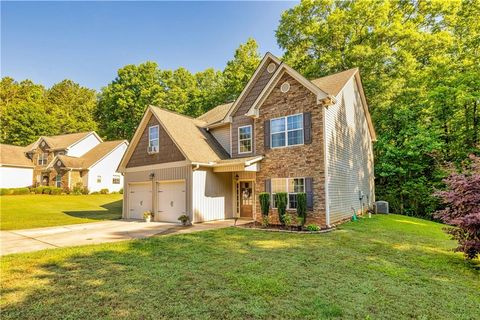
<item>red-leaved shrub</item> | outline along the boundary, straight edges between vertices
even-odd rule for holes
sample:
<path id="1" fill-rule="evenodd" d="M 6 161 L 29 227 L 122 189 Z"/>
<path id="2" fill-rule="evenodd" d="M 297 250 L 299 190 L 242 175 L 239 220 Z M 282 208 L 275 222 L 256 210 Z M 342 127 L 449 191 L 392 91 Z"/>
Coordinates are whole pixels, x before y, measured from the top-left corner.
<path id="1" fill-rule="evenodd" d="M 475 259 L 480 253 L 480 157 L 470 156 L 471 164 L 463 173 L 452 173 L 448 178 L 444 180 L 447 186 L 447 190 L 438 192 L 435 194 L 440 197 L 445 205 L 445 208 L 436 212 L 435 215 L 445 223 L 454 227 L 444 229 L 448 234 L 452 235 L 452 238 L 458 241 L 459 245 L 455 250 L 464 253 L 467 259 Z"/>

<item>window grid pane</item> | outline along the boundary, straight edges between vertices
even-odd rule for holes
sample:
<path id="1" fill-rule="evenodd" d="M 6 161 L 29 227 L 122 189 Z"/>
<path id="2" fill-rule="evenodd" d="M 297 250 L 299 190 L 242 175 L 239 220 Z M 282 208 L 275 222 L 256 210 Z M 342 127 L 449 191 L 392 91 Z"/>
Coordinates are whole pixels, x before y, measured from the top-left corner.
<path id="1" fill-rule="evenodd" d="M 278 133 L 272 134 L 272 147 L 280 147 L 285 146 L 285 135 L 283 131 L 282 133 Z"/>
<path id="2" fill-rule="evenodd" d="M 303 115 L 301 114 L 297 115 L 287 117 L 287 126 L 288 130 L 289 130 L 303 129 Z"/>
<path id="3" fill-rule="evenodd" d="M 296 130 L 294 131 L 289 131 L 288 134 L 288 145 L 294 145 L 303 144 L 303 130 Z"/>
<path id="4" fill-rule="evenodd" d="M 285 118 L 278 118 L 280 119 L 275 119 L 271 120 L 271 133 L 285 132 Z"/>

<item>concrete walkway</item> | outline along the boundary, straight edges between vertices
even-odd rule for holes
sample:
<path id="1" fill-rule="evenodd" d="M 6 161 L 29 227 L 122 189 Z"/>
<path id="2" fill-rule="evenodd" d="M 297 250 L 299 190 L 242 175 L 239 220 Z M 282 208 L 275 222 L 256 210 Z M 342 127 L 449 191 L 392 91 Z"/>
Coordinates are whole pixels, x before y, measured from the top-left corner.
<path id="1" fill-rule="evenodd" d="M 99 222 L 52 227 L 32 229 L 5 231 L 0 231 L 0 255 L 16 253 L 37 251 L 45 249 L 104 243 L 144 238 L 159 234 L 187 233 L 233 226 L 234 220 L 222 220 L 203 223 L 187 227 L 174 223 L 155 222 L 147 223 L 140 221 L 112 220 Z M 250 222 L 245 220 L 238 220 L 237 225 Z"/>

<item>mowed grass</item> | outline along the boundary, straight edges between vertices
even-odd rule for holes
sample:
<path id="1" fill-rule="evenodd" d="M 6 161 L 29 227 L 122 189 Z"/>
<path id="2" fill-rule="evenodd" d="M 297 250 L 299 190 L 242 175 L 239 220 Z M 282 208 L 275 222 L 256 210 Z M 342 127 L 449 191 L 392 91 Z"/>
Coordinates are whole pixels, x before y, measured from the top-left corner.
<path id="1" fill-rule="evenodd" d="M 299 319 L 477 319 L 480 314 L 480 279 L 478 270 L 479 262 L 466 263 L 462 256 L 450 250 L 455 244 L 444 235 L 439 224 L 408 217 L 393 215 L 375 217 L 343 225 L 340 230 L 325 234 L 290 234 L 231 228 L 181 235 L 173 235 L 119 243 L 50 250 L 3 257 L 1 263 L 1 298 L 2 319 L 254 319 L 264 318 Z"/>
<path id="2" fill-rule="evenodd" d="M 110 194 L 108 195 L 26 195 L 4 196 L 0 196 L 0 230 L 6 230 L 25 229 L 92 222 L 102 220 L 118 219 L 121 218 L 122 206 L 122 194 Z"/>

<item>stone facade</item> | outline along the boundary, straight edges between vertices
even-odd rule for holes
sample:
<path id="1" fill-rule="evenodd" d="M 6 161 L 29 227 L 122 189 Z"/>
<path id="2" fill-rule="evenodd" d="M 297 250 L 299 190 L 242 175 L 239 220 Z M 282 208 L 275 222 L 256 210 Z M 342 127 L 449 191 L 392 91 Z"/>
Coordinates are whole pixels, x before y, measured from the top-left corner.
<path id="1" fill-rule="evenodd" d="M 256 154 L 265 156 L 260 165 L 260 171 L 256 175 L 256 190 L 255 199 L 258 200 L 258 194 L 265 191 L 265 179 L 276 178 L 313 177 L 313 209 L 307 212 L 307 223 L 314 223 L 322 226 L 326 224 L 325 207 L 325 182 L 324 159 L 323 130 L 323 116 L 324 108 L 316 103 L 316 95 L 286 73 L 276 85 L 259 110 L 259 117 L 255 119 L 255 137 L 254 141 Z M 310 144 L 271 149 L 264 147 L 264 121 L 279 117 L 296 114 L 305 112 L 311 112 L 312 134 L 312 140 Z M 278 214 L 276 209 L 270 209 L 271 223 L 278 223 Z M 290 82 L 290 90 L 286 93 L 280 92 L 280 86 L 286 81 Z M 261 221 L 261 213 L 259 201 L 256 201 L 256 220 Z"/>
<path id="2" fill-rule="evenodd" d="M 36 186 L 40 185 L 44 185 L 43 180 L 44 176 L 49 176 L 49 172 L 45 171 L 49 163 L 53 160 L 55 156 L 54 152 L 50 151 L 48 145 L 40 143 L 38 147 L 31 155 L 31 159 L 34 165 L 33 176 L 33 183 L 32 185 Z M 39 164 L 39 160 L 44 153 L 48 155 L 47 160 L 44 164 Z M 49 178 L 49 186 L 51 180 Z"/>
<path id="3" fill-rule="evenodd" d="M 265 86 L 274 74 L 274 72 L 268 72 L 267 69 L 269 63 L 274 63 L 273 60 L 269 60 L 259 71 L 259 76 L 255 83 L 251 85 L 248 91 L 235 112 L 232 117 L 231 133 L 232 141 L 231 149 L 232 151 L 232 158 L 239 157 L 245 157 L 253 155 L 256 151 L 254 146 L 252 146 L 252 153 L 245 153 L 239 154 L 238 149 L 238 128 L 242 126 L 251 125 L 255 136 L 254 121 L 251 117 L 245 115 L 258 97 Z M 279 66 L 275 63 L 277 67 Z"/>

